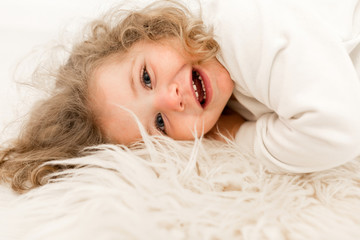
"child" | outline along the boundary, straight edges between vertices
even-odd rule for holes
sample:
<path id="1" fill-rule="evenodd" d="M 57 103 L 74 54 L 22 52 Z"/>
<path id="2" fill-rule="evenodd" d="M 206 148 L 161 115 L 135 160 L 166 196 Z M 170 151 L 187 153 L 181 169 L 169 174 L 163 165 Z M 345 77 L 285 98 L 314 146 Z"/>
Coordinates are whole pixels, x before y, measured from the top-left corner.
<path id="1" fill-rule="evenodd" d="M 162 1 L 140 10 L 121 13 L 115 11 L 107 16 L 92 23 L 87 38 L 75 45 L 66 63 L 59 67 L 56 77 L 56 86 L 51 97 L 40 103 L 32 110 L 30 119 L 18 138 L 7 148 L 2 150 L 0 157 L 1 176 L 12 183 L 14 190 L 21 191 L 43 184 L 44 176 L 61 168 L 39 166 L 46 161 L 80 156 L 84 147 L 105 143 L 116 143 L 129 145 L 141 139 L 137 119 L 150 135 L 166 135 L 177 140 L 189 140 L 202 135 L 216 139 L 234 138 L 239 147 L 252 153 L 270 168 L 292 172 L 308 172 L 322 170 L 337 166 L 360 155 L 360 115 L 359 44 L 360 40 L 359 7 L 355 1 L 324 3 L 328 11 L 315 11 L 323 8 L 320 0 L 315 3 L 288 1 L 234 0 L 222 1 L 210 0 L 202 4 L 203 22 L 179 4 L 174 2 Z M 332 17 L 343 11 L 350 13 L 336 17 Z M 223 111 L 227 104 L 233 111 Z M 214 35 L 209 32 L 212 26 Z"/>

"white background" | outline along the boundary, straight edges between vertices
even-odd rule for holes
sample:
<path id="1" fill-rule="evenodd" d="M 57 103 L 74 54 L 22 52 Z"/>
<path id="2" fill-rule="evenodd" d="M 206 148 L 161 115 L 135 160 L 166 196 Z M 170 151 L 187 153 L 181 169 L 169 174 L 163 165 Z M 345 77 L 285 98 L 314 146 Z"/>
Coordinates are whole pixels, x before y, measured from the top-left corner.
<path id="1" fill-rule="evenodd" d="M 14 72 L 18 63 L 38 47 L 48 45 L 53 41 L 60 37 L 62 31 L 70 26 L 81 26 L 86 22 L 101 14 L 115 4 L 120 3 L 120 0 L 18 0 L 0 0 L 0 140 L 6 139 L 17 127 L 8 125 L 24 113 L 27 108 L 26 103 L 26 99 L 21 101 L 19 97 L 20 93 L 14 81 Z M 30 69 L 36 66 L 29 66 Z"/>

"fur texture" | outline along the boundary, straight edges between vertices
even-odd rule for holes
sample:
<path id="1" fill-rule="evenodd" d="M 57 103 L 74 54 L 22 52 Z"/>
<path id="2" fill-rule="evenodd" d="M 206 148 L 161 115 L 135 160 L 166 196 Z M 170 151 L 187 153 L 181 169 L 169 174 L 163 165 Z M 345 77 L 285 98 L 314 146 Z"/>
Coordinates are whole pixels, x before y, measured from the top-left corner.
<path id="1" fill-rule="evenodd" d="M 48 163 L 53 164 L 71 165 L 76 164 L 82 166 L 67 171 L 53 179 L 50 183 L 22 195 L 16 195 L 3 185 L 0 189 L 0 239 L 184 239 L 360 239 L 360 158 L 343 166 L 323 172 L 308 174 L 271 174 L 251 156 L 241 151 L 235 146 L 208 140 L 181 143 L 164 139 L 155 139 L 145 143 L 146 147 L 133 150 L 120 146 L 106 145 L 91 149 L 92 153 L 86 157 Z"/>

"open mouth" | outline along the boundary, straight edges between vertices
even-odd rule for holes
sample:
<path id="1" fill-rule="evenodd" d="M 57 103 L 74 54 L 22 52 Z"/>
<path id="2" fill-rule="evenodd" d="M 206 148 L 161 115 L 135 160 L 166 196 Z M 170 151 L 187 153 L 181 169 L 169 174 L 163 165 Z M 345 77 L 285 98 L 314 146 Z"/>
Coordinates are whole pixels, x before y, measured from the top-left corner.
<path id="1" fill-rule="evenodd" d="M 206 102 L 206 90 L 204 82 L 199 72 L 195 70 L 193 70 L 192 73 L 192 84 L 195 94 L 196 97 L 201 106 L 204 107 L 204 106 Z"/>

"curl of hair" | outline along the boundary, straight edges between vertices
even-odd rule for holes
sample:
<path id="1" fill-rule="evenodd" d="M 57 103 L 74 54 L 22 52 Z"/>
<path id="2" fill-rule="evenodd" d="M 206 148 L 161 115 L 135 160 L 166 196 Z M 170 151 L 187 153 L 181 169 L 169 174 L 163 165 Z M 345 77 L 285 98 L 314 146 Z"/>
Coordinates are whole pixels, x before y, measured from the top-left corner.
<path id="1" fill-rule="evenodd" d="M 51 173 L 62 170 L 63 166 L 54 166 L 44 165 L 47 161 L 78 157 L 85 154 L 84 148 L 107 142 L 97 124 L 96 117 L 89 103 L 88 92 L 89 82 L 94 71 L 101 63 L 103 59 L 111 54 L 128 51 L 138 41 L 157 41 L 169 38 L 176 38 L 180 40 L 185 50 L 201 61 L 205 61 L 213 57 L 217 54 L 219 47 L 209 31 L 205 29 L 202 20 L 194 15 L 181 4 L 174 1 L 158 1 L 144 8 L 132 10 L 112 10 L 100 18 L 92 22 L 85 28 L 84 37 L 74 45 L 66 62 L 58 67 L 55 74 L 55 83 L 49 98 L 39 102 L 31 109 L 29 118 L 22 128 L 18 137 L 12 141 L 10 146 L 0 148 L 0 176 L 3 181 L 9 182 L 15 191 L 22 192 L 44 184 L 49 180 L 47 176 Z"/>

